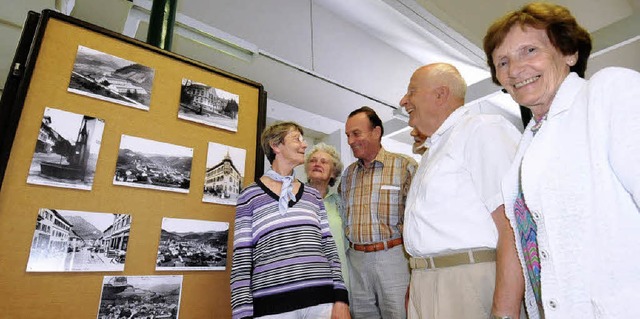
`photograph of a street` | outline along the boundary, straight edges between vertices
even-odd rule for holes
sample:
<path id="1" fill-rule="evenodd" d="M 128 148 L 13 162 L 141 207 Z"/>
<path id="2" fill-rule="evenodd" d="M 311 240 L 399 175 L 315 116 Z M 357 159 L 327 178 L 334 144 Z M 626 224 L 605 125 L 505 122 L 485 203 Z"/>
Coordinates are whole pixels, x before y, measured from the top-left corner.
<path id="1" fill-rule="evenodd" d="M 103 283 L 98 312 L 97 319 L 125 319 L 134 318 L 157 319 L 178 319 L 179 313 L 183 276 L 179 275 L 173 275 L 169 276 L 104 276 Z"/>
<path id="2" fill-rule="evenodd" d="M 121 139 L 113 184 L 117 185 L 185 193 L 189 193 L 193 153 L 193 149 L 181 146 L 122 134 Z"/>
<path id="3" fill-rule="evenodd" d="M 84 115 L 47 107 L 42 118 L 37 140 L 26 183 L 49 186 L 87 190 L 92 190 L 93 181 L 104 128 L 104 120 Z"/>
<path id="4" fill-rule="evenodd" d="M 152 68 L 79 45 L 69 84 L 68 91 L 74 93 L 144 110 L 149 110 L 151 95 L 151 90 L 155 72 Z"/>
<path id="5" fill-rule="evenodd" d="M 36 272 L 71 272 L 94 271 L 123 271 L 125 263 L 131 223 L 131 216 L 127 214 L 117 214 L 62 210 L 42 208 L 38 213 L 27 267 L 27 271 Z"/>
<path id="6" fill-rule="evenodd" d="M 165 270 L 169 270 L 173 271 L 180 270 L 225 270 L 227 262 L 227 250 L 229 227 L 229 223 L 212 221 L 187 219 L 163 218 L 161 234 L 157 256 L 156 265 L 156 270 L 160 271 Z"/>
<path id="7" fill-rule="evenodd" d="M 245 166 L 246 150 L 218 143 L 208 142 L 208 148 L 203 195 L 203 202 L 227 205 L 236 205 L 238 195 L 242 189 L 243 183 Z"/>
<path id="8" fill-rule="evenodd" d="M 178 118 L 220 128 L 231 131 L 237 132 L 238 128 L 238 114 L 240 106 L 239 96 L 235 94 L 201 83 L 193 81 L 189 79 L 183 79 L 181 84 L 180 101 L 178 112 Z"/>

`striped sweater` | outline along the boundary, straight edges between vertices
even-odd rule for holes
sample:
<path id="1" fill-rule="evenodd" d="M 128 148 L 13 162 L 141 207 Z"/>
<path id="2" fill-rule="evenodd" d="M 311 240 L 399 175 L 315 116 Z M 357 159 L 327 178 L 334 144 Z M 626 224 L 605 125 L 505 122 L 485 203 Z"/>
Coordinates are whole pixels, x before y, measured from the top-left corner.
<path id="1" fill-rule="evenodd" d="M 294 201 L 290 201 L 286 214 L 280 214 L 278 207 L 278 197 L 259 180 L 243 190 L 240 194 L 237 201 L 234 231 L 234 247 L 231 274 L 231 302 L 233 318 L 249 318 L 286 312 L 326 303 L 333 303 L 337 301 L 348 303 L 348 294 L 341 275 L 341 267 L 335 244 L 331 234 L 324 205 L 319 193 L 314 188 L 301 186 Z"/>

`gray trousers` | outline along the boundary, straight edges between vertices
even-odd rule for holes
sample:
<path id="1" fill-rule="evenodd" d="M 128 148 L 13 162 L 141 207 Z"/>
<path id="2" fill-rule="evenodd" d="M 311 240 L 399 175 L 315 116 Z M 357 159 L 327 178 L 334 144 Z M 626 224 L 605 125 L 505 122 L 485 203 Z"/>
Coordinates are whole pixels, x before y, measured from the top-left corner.
<path id="1" fill-rule="evenodd" d="M 349 262 L 351 314 L 353 319 L 406 319 L 406 314 L 404 302 L 406 290 L 408 286 L 410 277 L 408 258 L 404 251 L 404 245 L 399 245 L 390 249 L 374 252 L 362 252 L 349 248 L 347 252 L 347 258 Z"/>

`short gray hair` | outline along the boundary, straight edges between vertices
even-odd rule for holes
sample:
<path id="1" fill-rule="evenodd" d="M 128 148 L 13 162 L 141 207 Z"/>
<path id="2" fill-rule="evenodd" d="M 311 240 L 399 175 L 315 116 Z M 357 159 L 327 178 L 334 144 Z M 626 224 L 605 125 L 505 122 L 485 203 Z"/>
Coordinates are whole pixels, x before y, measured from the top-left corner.
<path id="1" fill-rule="evenodd" d="M 450 64 L 446 63 L 437 63 L 429 68 L 429 79 L 432 81 L 442 85 L 446 85 L 449 89 L 453 96 L 464 100 L 466 95 L 467 85 L 464 79 L 456 67 Z"/>
<path id="2" fill-rule="evenodd" d="M 340 155 L 336 149 L 336 148 L 328 144 L 322 142 L 313 146 L 306 156 L 305 159 L 305 168 L 313 154 L 319 151 L 322 151 L 330 155 L 331 159 L 333 163 L 333 171 L 329 181 L 329 186 L 334 186 L 337 180 L 341 175 L 343 169 L 343 165 L 340 159 Z"/>
<path id="3" fill-rule="evenodd" d="M 261 147 L 263 151 L 269 162 L 272 164 L 275 158 L 275 153 L 271 146 L 272 143 L 276 145 L 282 144 L 287 134 L 291 131 L 298 131 L 301 135 L 305 135 L 302 128 L 299 124 L 290 121 L 282 122 L 278 121 L 270 125 L 263 130 L 260 141 Z"/>

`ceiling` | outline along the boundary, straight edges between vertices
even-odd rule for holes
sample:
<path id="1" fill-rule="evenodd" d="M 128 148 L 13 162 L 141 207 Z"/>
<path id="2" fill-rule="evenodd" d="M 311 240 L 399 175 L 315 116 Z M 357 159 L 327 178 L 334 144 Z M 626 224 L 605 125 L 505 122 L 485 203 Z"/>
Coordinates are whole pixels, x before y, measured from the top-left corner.
<path id="1" fill-rule="evenodd" d="M 460 70 L 469 85 L 488 80 L 487 73 L 477 69 L 488 71 L 482 44 L 482 40 L 488 27 L 493 21 L 509 11 L 516 10 L 531 1 L 523 0 L 486 0 L 480 1 L 458 0 L 381 0 L 377 1 L 361 0 L 344 1 L 340 0 L 314 0 L 380 39 L 424 64 L 444 60 L 453 62 Z M 558 0 L 554 2 L 567 7 L 581 24 L 592 34 L 594 47 L 587 76 L 607 66 L 621 66 L 640 71 L 640 0 Z"/>
<path id="2" fill-rule="evenodd" d="M 555 3 L 565 6 L 571 11 L 581 25 L 587 29 L 592 35 L 594 47 L 592 54 L 594 62 L 589 68 L 587 76 L 606 66 L 616 65 L 628 67 L 640 71 L 640 0 L 556 0 Z M 494 0 L 474 1 L 462 0 L 406 1 L 407 6 L 414 10 L 428 12 L 434 16 L 467 40 L 473 44 L 474 48 L 482 48 L 482 40 L 490 23 L 508 11 L 516 10 L 530 1 L 516 1 Z M 419 6 L 410 6 L 412 2 Z M 405 3 L 400 0 L 392 2 Z"/>
<path id="3" fill-rule="evenodd" d="M 469 85 L 466 103 L 476 103 L 482 109 L 503 110 L 518 121 L 518 106 L 491 82 L 481 45 L 484 34 L 491 22 L 508 11 L 517 9 L 529 1 L 513 0 L 275 0 L 251 1 L 225 0 L 177 0 L 178 6 L 173 51 L 263 84 L 270 97 L 269 115 L 274 119 L 306 120 L 310 129 L 320 135 L 331 134 L 343 126 L 349 112 L 361 105 L 369 105 L 377 111 L 385 123 L 385 132 L 389 138 L 408 145 L 412 142 L 405 124 L 395 112 L 412 72 L 421 65 L 436 62 L 449 62 L 458 67 Z M 559 0 L 555 2 L 569 8 L 581 24 L 592 33 L 594 48 L 587 72 L 587 76 L 606 66 L 622 66 L 640 71 L 640 0 Z M 7 70 L 26 11 L 53 8 L 98 25 L 142 40 L 146 38 L 151 0 L 22 0 L 0 0 L 4 13 L 0 14 L 0 39 L 4 48 L 0 53 Z M 235 45 L 220 49 L 217 45 L 223 42 Z M 230 48 L 237 53 L 222 52 Z M 16 41 L 7 47 L 3 44 Z"/>
<path id="4" fill-rule="evenodd" d="M 467 102 L 492 95 L 492 103 L 515 112 L 516 104 L 510 99 L 495 93 L 496 88 L 491 81 L 482 46 L 482 41 L 487 28 L 493 21 L 509 11 L 516 10 L 531 1 L 517 0 L 486 0 L 480 1 L 458 0 L 385 0 L 378 1 L 358 0 L 348 1 L 334 0 L 314 0 L 380 39 L 424 64 L 442 61 L 449 62 L 457 66 L 470 86 Z M 592 35 L 594 47 L 587 72 L 587 77 L 606 66 L 621 66 L 640 71 L 640 0 L 557 0 L 556 3 L 567 7 L 582 26 L 586 28 Z M 405 130 L 396 139 L 403 142 L 410 142 Z"/>

